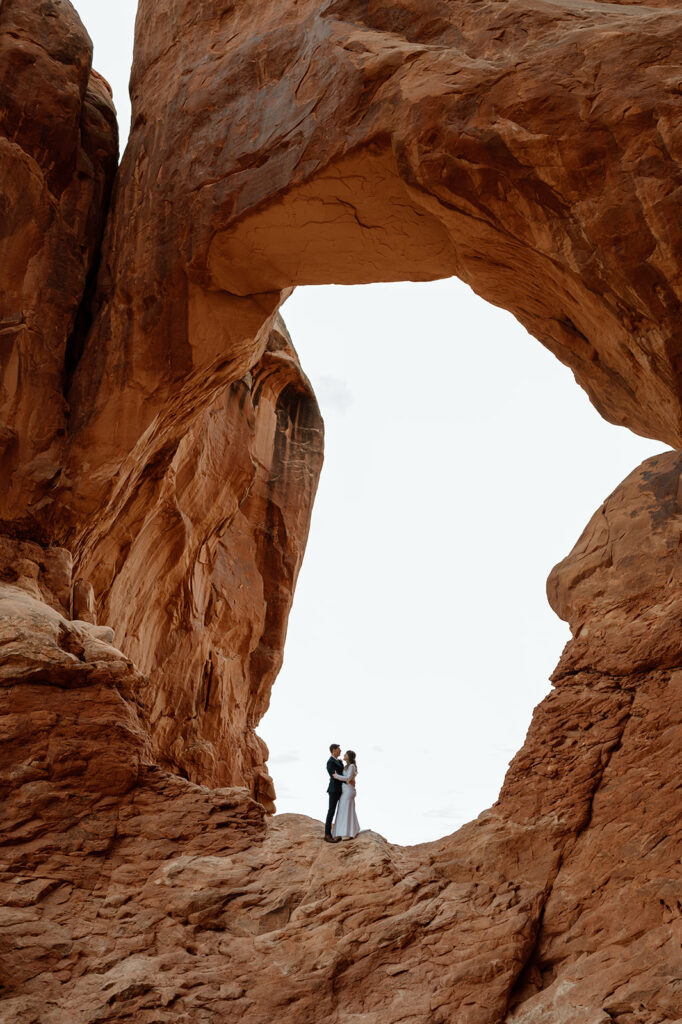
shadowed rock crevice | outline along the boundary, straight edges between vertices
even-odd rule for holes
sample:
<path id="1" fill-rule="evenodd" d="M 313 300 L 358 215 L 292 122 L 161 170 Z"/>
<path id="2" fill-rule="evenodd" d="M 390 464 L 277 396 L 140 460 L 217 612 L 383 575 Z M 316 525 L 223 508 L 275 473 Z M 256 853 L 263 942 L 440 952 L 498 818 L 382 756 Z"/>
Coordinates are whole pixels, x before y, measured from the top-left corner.
<path id="1" fill-rule="evenodd" d="M 571 855 L 580 839 L 590 828 L 593 818 L 595 800 L 614 756 L 622 746 L 625 732 L 630 722 L 635 691 L 634 687 L 630 692 L 630 706 L 623 709 L 624 713 L 618 722 L 619 732 L 611 745 L 601 755 L 601 770 L 595 773 L 592 792 L 585 808 L 584 819 L 560 855 L 554 876 L 548 884 L 544 900 L 538 916 L 532 944 L 524 964 L 510 990 L 504 1019 L 514 1020 L 513 1011 L 518 1008 L 522 1010 L 525 1001 L 550 987 L 556 979 L 558 972 L 557 965 L 542 962 L 541 953 L 546 936 L 544 928 L 546 907 L 552 896 L 555 887 L 560 888 L 562 881 L 562 872 L 565 863 L 569 874 L 571 869 Z"/>

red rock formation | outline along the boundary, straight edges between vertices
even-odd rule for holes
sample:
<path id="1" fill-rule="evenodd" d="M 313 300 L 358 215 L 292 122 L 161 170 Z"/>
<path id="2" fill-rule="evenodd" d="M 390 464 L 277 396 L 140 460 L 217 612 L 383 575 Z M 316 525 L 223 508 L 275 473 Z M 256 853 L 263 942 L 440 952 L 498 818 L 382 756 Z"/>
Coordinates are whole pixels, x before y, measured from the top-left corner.
<path id="1" fill-rule="evenodd" d="M 403 850 L 368 832 L 341 849 L 320 843 L 322 824 L 289 814 L 263 822 L 262 810 L 241 790 L 208 790 L 155 767 L 145 722 L 144 683 L 130 663 L 91 624 L 71 622 L 46 604 L 47 577 L 37 569 L 42 552 L 23 546 L 24 577 L 2 588 L 6 665 L 0 678 L 5 765 L 2 775 L 3 841 L 0 864 L 2 1007 L 6 1020 L 19 1022 L 87 1020 L 196 1021 L 205 1017 L 256 1024 L 281 1016 L 290 1021 L 427 1021 L 469 1024 L 609 1021 L 672 1021 L 680 1001 L 679 845 L 682 837 L 674 762 L 682 734 L 681 672 L 664 653 L 641 672 L 574 668 L 581 636 L 570 642 L 550 695 L 536 711 L 524 748 L 512 763 L 497 805 L 450 838 Z M 635 579 L 630 589 L 602 555 L 612 546 L 638 554 L 643 573 L 659 579 L 660 553 L 679 537 L 681 455 L 672 453 L 645 462 L 604 505 L 614 530 L 591 545 L 605 578 L 586 582 L 581 607 L 598 632 L 617 615 L 626 631 L 651 607 Z M 583 539 L 555 573 L 554 600 L 563 603 L 585 563 Z M 645 520 L 655 539 L 643 557 L 639 547 Z M 663 617 L 672 642 L 680 630 L 673 611 Z"/>
<path id="2" fill-rule="evenodd" d="M 39 4 L 13 0 L 2 5 L 0 28 L 7 103 L 3 111 L 0 166 L 12 215 L 3 234 L 4 316 L 0 437 L 5 480 L 0 517 L 7 533 L 67 545 L 77 560 L 74 615 L 114 622 L 122 645 L 151 680 L 150 719 L 158 760 L 191 778 L 215 785 L 244 784 L 272 810 L 274 790 L 265 765 L 267 750 L 253 731 L 268 705 L 270 689 L 280 666 L 289 608 L 307 534 L 310 510 L 322 459 L 322 424 L 314 397 L 276 310 L 280 300 L 240 300 L 234 310 L 224 294 L 197 292 L 191 302 L 197 331 L 188 336 L 184 296 L 185 256 L 152 246 L 155 278 L 137 286 L 132 278 L 148 273 L 149 242 L 159 228 L 160 203 L 139 203 L 139 173 L 118 185 L 136 214 L 116 203 L 104 249 L 97 295 L 86 294 L 86 280 L 97 255 L 116 157 L 115 118 L 107 85 L 90 69 L 91 43 L 68 2 Z M 93 416 L 86 395 L 95 386 L 119 400 L 122 380 L 128 396 L 98 423 L 94 447 L 83 441 L 83 425 Z M 158 347 L 154 353 L 139 338 L 150 340 L 156 329 Z M 116 299 L 106 300 L 110 281 L 116 280 Z M 147 220 L 135 229 L 138 206 Z"/>
<path id="3" fill-rule="evenodd" d="M 680 11 L 668 4 L 478 3 L 284 2 L 141 1 L 137 25 L 132 134 L 106 214 L 116 137 L 108 90 L 90 69 L 91 43 L 67 0 L 5 0 L 0 13 L 4 303 L 1 327 L 0 735 L 3 739 L 0 846 L 0 1018 L 4 1023 L 269 1021 L 410 1024 L 655 1024 L 681 1016 L 679 805 L 674 769 L 680 750 L 679 453 L 648 461 L 613 494 L 549 581 L 550 601 L 574 632 L 494 808 L 440 843 L 402 850 L 369 833 L 342 850 L 318 843 L 322 825 L 296 816 L 266 819 L 274 794 L 257 728 L 278 669 L 322 456 L 322 426 L 317 405 L 277 310 L 295 284 L 461 276 L 483 295 L 510 309 L 567 364 L 607 418 L 677 444 L 680 438 L 679 323 Z"/>
<path id="4" fill-rule="evenodd" d="M 148 442 L 149 461 L 139 461 L 139 446 L 124 466 L 108 504 L 78 547 L 78 571 L 95 587 L 100 621 L 116 623 L 126 651 L 149 678 L 150 722 L 158 760 L 189 778 L 209 785 L 245 785 L 272 811 L 275 791 L 265 765 L 268 750 L 253 731 L 268 707 L 270 691 L 281 664 L 288 615 L 308 529 L 310 510 L 322 459 L 322 424 L 316 402 L 280 319 L 270 333 L 266 351 L 247 375 L 230 386 L 218 388 L 211 402 L 186 417 L 170 418 Z"/>
<path id="5" fill-rule="evenodd" d="M 513 1024 L 562 1021 L 612 1020 L 620 1023 L 678 1020 L 681 1010 L 682 943 L 679 788 L 676 770 L 682 736 L 682 652 L 679 634 L 679 536 L 681 520 L 682 455 L 673 452 L 649 460 L 630 475 L 595 515 L 570 555 L 554 570 L 547 585 L 554 608 L 569 621 L 574 639 L 568 644 L 554 677 L 559 693 L 567 683 L 611 687 L 624 708 L 623 727 L 593 795 L 588 818 L 559 871 L 546 904 L 536 944 L 514 998 L 517 1008 L 508 1018 Z M 564 733 L 563 746 L 578 750 L 589 742 L 588 733 Z"/>
<path id="6" fill-rule="evenodd" d="M 252 730 L 270 698 L 320 460 L 319 423 L 306 397 L 307 485 L 272 499 L 274 516 L 287 520 L 283 570 L 262 570 L 250 555 L 249 578 L 282 591 L 277 624 L 256 635 L 268 602 L 251 596 L 225 620 L 204 621 L 212 587 L 232 606 L 235 598 L 215 556 L 227 509 L 236 509 L 250 485 L 252 447 L 240 424 L 216 426 L 216 410 L 229 406 L 269 345 L 281 301 L 295 283 L 437 277 L 457 272 L 484 296 L 506 306 L 571 367 L 605 416 L 676 443 L 680 435 L 677 278 L 665 270 L 676 251 L 679 92 L 666 68 L 679 49 L 680 14 L 675 11 L 608 7 L 579 18 L 571 6 L 541 5 L 527 14 L 495 4 L 434 5 L 430 17 L 416 18 L 408 5 L 289 3 L 222 5 L 168 1 L 140 6 L 132 82 L 133 128 L 115 190 L 93 310 L 94 323 L 69 384 L 69 450 L 58 498 L 56 540 L 74 552 L 78 576 L 93 585 L 98 618 L 116 623 L 122 647 L 154 681 L 153 734 L 158 755 L 197 782 L 268 786 L 263 749 Z M 222 482 L 198 473 L 186 498 L 178 494 L 177 473 L 183 491 L 208 424 L 223 452 Z M 219 430 L 241 433 L 243 448 L 228 454 Z M 202 709 L 208 678 L 220 710 Z M 250 546 L 255 521 L 229 542 Z M 272 664 L 260 679 L 258 646 Z M 309 390 L 300 372 L 296 386 L 302 397 Z"/>
<path id="7" fill-rule="evenodd" d="M 114 110 L 108 85 L 90 68 L 92 43 L 71 6 L 63 2 L 28 3 L 23 0 L 4 0 L 0 10 L 0 188 L 1 203 L 0 262 L 2 281 L 0 297 L 0 468 L 4 485 L 0 490 L 0 519 L 14 532 L 21 521 L 27 534 L 45 532 L 45 506 L 61 475 L 68 411 L 64 396 L 65 378 L 85 325 L 76 322 L 88 275 L 96 259 L 118 152 L 118 141 Z"/>
<path id="8" fill-rule="evenodd" d="M 78 377 L 79 427 L 89 462 L 109 469 L 162 408 L 169 390 L 230 358 L 252 366 L 258 333 L 291 284 L 434 278 L 457 273 L 486 298 L 506 307 L 573 369 L 601 412 L 616 422 L 677 445 L 681 437 L 678 371 L 679 279 L 670 271 L 679 256 L 678 191 L 680 186 L 679 73 L 681 13 L 676 5 L 605 5 L 578 12 L 571 3 L 431 3 L 418 14 L 412 1 L 358 3 L 354 0 L 203 4 L 200 15 L 190 0 L 143 1 L 140 5 L 132 82 L 133 128 L 121 175 L 106 251 L 110 273 L 100 282 L 101 318 Z M 116 446 L 107 427 L 117 416 L 127 424 Z M 115 349 L 95 340 L 113 333 L 121 340 Z"/>

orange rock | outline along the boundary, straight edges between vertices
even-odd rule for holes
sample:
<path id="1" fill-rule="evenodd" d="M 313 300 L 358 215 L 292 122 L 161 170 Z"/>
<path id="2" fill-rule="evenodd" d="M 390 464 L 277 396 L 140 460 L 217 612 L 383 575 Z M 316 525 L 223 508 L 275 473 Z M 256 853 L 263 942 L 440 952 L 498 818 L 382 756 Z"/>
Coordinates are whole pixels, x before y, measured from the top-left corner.
<path id="1" fill-rule="evenodd" d="M 133 130 L 122 168 L 105 251 L 107 270 L 99 285 L 100 316 L 74 384 L 81 456 L 97 467 L 115 465 L 188 379 L 213 384 L 227 373 L 251 366 L 262 349 L 264 329 L 286 289 L 297 284 L 433 278 L 458 274 L 485 298 L 505 307 L 572 369 L 604 416 L 675 444 L 682 438 L 678 378 L 679 280 L 680 34 L 682 15 L 677 5 L 609 5 L 578 15 L 572 5 L 442 4 L 396 4 L 269 0 L 256 6 L 205 2 L 198 18 L 190 2 L 141 0 L 132 80 Z"/>
<path id="2" fill-rule="evenodd" d="M 554 569 L 548 580 L 548 597 L 555 612 L 569 623 L 574 638 L 557 668 L 558 676 L 577 669 L 592 669 L 617 676 L 645 670 L 652 666 L 674 667 L 682 663 L 682 638 L 675 624 L 682 616 L 682 568 L 679 563 L 678 516 L 682 515 L 679 456 L 674 452 L 649 459 L 633 472 L 596 512 L 569 556 Z"/>
<path id="3" fill-rule="evenodd" d="M 322 460 L 323 427 L 316 401 L 281 320 L 270 333 L 267 350 L 249 374 L 227 388 L 218 388 L 211 404 L 193 416 L 170 418 L 149 443 L 149 452 L 163 446 L 162 454 L 148 461 L 136 452 L 123 465 L 110 502 L 84 535 L 78 547 L 78 572 L 92 583 L 97 599 L 97 622 L 114 623 L 121 648 L 149 678 L 148 699 L 151 731 L 159 763 L 194 781 L 210 785 L 244 785 L 270 810 L 274 810 L 274 788 L 266 767 L 267 749 L 254 730 L 268 706 L 271 688 L 281 665 L 289 611 L 307 537 L 311 508 Z"/>
<path id="4" fill-rule="evenodd" d="M 252 731 L 269 699 L 321 459 L 321 424 L 276 309 L 296 283 L 432 278 L 457 273 L 484 296 L 506 307 L 571 367 L 600 410 L 612 420 L 676 443 L 681 436 L 678 371 L 674 356 L 680 320 L 675 267 L 680 94 L 667 61 L 678 52 L 682 15 L 674 9 L 611 5 L 579 19 L 571 6 L 528 10 L 467 2 L 416 17 L 412 7 L 272 1 L 255 9 L 206 3 L 197 19 L 192 4 L 168 1 L 154 9 L 142 0 L 132 81 L 133 126 L 114 194 L 93 308 L 95 319 L 68 387 L 70 437 L 65 469 L 56 492 L 54 540 L 73 549 L 78 574 L 93 583 L 97 618 L 115 623 L 121 647 L 153 681 L 152 731 L 162 762 L 206 784 L 245 783 L 270 803 L 264 748 Z M 256 492 L 280 476 L 273 450 L 262 458 L 260 486 L 251 492 L 255 436 L 240 399 L 263 372 L 272 381 L 273 343 L 302 397 L 306 422 L 296 441 L 301 486 L 273 499 L 266 534 L 285 554 L 263 566 Z M 219 547 L 226 522 L 244 589 Z M 272 440 L 273 412 L 259 408 L 259 418 Z"/>
<path id="5" fill-rule="evenodd" d="M 293 1022 L 325 1017 L 338 1024 L 354 1019 L 479 1024 L 636 1018 L 649 1024 L 673 1014 L 681 963 L 675 908 L 680 831 L 675 773 L 668 771 L 682 737 L 679 672 L 654 662 L 647 670 L 623 675 L 571 667 L 557 671 L 554 690 L 536 711 L 524 748 L 512 763 L 497 804 L 454 835 L 435 843 L 400 850 L 369 831 L 339 847 L 323 844 L 321 823 L 290 814 L 263 821 L 263 810 L 242 789 L 210 790 L 158 769 L 148 737 L 146 682 L 117 650 L 95 637 L 96 626 L 71 622 L 29 594 L 31 583 L 4 585 L 4 676 L 0 676 L 3 738 L 3 842 L 0 863 L 0 952 L 6 989 L 0 1005 L 13 1022 L 38 1021 L 47 1006 L 54 1022 L 67 1021 L 75 1006 L 84 1019 L 194 1021 L 207 1012 L 226 1021 L 262 1022 L 284 1014 Z M 619 545 L 639 554 L 643 572 L 657 577 L 660 545 L 642 555 L 638 510 L 644 494 L 662 535 L 676 536 L 678 507 L 665 496 L 676 492 L 682 466 L 678 452 L 648 460 L 607 502 L 623 512 Z M 603 601 L 606 621 L 623 594 L 616 572 L 581 605 L 597 624 Z M 560 567 L 565 576 L 580 569 L 580 546 Z M 621 605 L 624 627 L 632 613 Z"/>
<path id="6" fill-rule="evenodd" d="M 86 318 L 80 311 L 87 280 L 97 259 L 118 150 L 117 126 L 110 91 L 104 80 L 90 69 L 92 43 L 69 3 L 39 3 L 5 0 L 0 11 L 0 188 L 2 198 L 0 326 L 0 470 L 4 484 L 0 490 L 0 522 L 23 523 L 26 536 L 49 532 L 46 505 L 62 472 L 68 410 L 64 397 L 65 378 L 82 340 Z"/>
<path id="7" fill-rule="evenodd" d="M 317 404 L 277 310 L 295 284 L 461 276 L 483 295 L 508 308 L 574 372 L 604 416 L 675 444 L 680 442 L 680 10 L 665 0 L 637 4 L 378 2 L 140 2 L 133 81 L 133 127 L 100 246 L 115 151 L 114 115 L 106 85 L 90 68 L 91 45 L 68 0 L 5 0 L 0 11 L 2 236 L 0 575 L 0 1019 L 16 1024 L 116 1021 L 369 1024 L 655 1024 L 680 1017 L 680 804 L 675 769 L 682 743 L 679 548 L 681 456 L 676 451 L 646 462 L 615 491 L 550 578 L 548 596 L 574 633 L 494 807 L 440 842 L 400 850 L 371 832 L 338 847 L 321 843 L 322 824 L 295 815 L 267 818 L 275 797 L 257 727 L 276 677 L 322 458 L 323 429 Z"/>

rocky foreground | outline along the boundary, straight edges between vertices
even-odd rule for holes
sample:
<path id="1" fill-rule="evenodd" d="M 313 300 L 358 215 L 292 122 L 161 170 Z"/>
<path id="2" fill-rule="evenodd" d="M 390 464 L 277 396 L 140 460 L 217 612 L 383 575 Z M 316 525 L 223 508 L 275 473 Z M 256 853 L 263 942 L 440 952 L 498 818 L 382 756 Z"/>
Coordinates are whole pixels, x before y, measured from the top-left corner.
<path id="1" fill-rule="evenodd" d="M 650 1022 L 678 1020 L 682 981 L 682 830 L 677 763 L 682 735 L 682 650 L 679 542 L 682 456 L 674 453 L 647 460 L 598 511 L 574 550 L 549 579 L 554 606 L 568 614 L 576 637 L 565 650 L 550 695 L 537 709 L 524 747 L 512 763 L 497 805 L 459 832 L 436 843 L 402 849 L 371 832 L 335 847 L 322 843 L 322 824 L 293 814 L 269 818 L 244 789 L 210 789 L 173 775 L 154 764 L 143 695 L 149 685 L 100 627 L 70 620 L 51 605 L 37 546 L 21 545 L 26 576 L 1 588 L 3 790 L 0 910 L 3 981 L 0 1020 L 23 1022 L 102 1021 L 242 1021 L 423 1022 Z"/>
<path id="2" fill-rule="evenodd" d="M 548 583 L 548 597 L 573 633 L 494 808 L 440 842 L 402 849 L 369 832 L 336 847 L 321 843 L 321 824 L 298 816 L 271 817 L 275 794 L 257 728 L 276 678 L 322 459 L 323 429 L 317 403 L 277 310 L 296 284 L 458 276 L 514 314 L 565 363 L 605 417 L 677 447 L 682 441 L 681 379 L 682 11 L 672 3 L 463 0 L 452 2 L 141 0 L 136 31 L 131 139 L 118 171 L 115 115 L 106 83 L 92 70 L 90 39 L 68 0 L 5 0 L 0 8 L 0 729 L 0 1021 L 4 1024 L 89 1024 L 96 1021 L 380 1024 L 680 1024 L 682 1020 L 682 548 L 682 454 L 676 450 L 643 463 L 606 501 Z"/>

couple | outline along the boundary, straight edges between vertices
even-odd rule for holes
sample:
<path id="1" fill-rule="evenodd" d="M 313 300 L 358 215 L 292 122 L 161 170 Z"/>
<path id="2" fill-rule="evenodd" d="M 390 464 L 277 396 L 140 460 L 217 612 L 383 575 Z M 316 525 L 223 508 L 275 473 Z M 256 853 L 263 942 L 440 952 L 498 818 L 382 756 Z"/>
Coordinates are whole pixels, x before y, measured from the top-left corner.
<path id="1" fill-rule="evenodd" d="M 329 795 L 329 808 L 326 820 L 324 840 L 328 842 L 338 842 L 345 838 L 354 839 L 360 830 L 355 810 L 355 779 L 357 774 L 356 753 L 349 749 L 344 755 L 345 767 L 340 759 L 341 747 L 337 744 L 330 744 L 330 755 L 326 766 L 329 777 L 329 785 L 327 791 Z M 335 810 L 336 818 L 332 827 Z"/>

